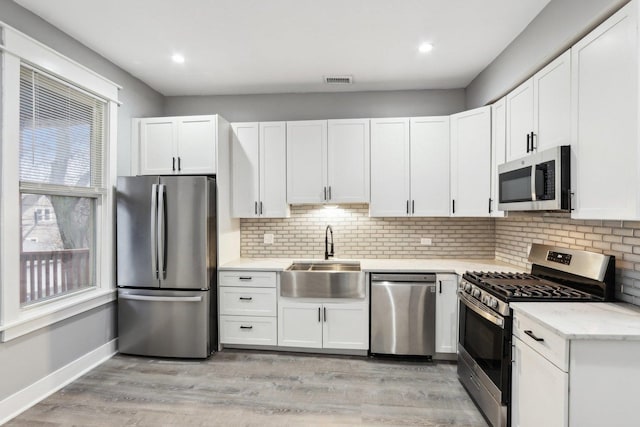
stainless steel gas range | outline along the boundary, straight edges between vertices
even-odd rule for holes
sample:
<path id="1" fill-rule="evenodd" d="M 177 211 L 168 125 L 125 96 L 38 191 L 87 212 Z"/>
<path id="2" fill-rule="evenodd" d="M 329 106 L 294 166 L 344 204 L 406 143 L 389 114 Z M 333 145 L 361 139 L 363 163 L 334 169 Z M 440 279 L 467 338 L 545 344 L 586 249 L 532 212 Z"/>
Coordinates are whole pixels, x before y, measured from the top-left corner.
<path id="1" fill-rule="evenodd" d="M 528 258 L 532 265 L 530 273 L 466 272 L 459 284 L 459 328 L 458 377 L 488 421 L 495 427 L 510 426 L 511 369 L 512 359 L 512 315 L 509 303 L 528 301 L 550 302 L 557 301 L 585 302 L 610 301 L 614 299 L 615 257 L 583 251 L 533 244 Z"/>

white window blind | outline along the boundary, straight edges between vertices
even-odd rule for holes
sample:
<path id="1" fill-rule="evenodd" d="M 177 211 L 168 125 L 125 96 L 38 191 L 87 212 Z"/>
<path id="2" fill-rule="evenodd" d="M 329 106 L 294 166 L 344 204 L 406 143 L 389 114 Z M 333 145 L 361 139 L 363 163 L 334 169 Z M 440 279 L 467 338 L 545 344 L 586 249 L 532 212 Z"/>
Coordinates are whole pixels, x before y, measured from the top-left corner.
<path id="1" fill-rule="evenodd" d="M 105 112 L 106 102 L 92 95 L 31 67 L 21 65 L 20 87 L 20 183 L 46 184 L 49 189 L 76 187 L 92 188 L 99 191 L 104 185 L 104 169 Z"/>

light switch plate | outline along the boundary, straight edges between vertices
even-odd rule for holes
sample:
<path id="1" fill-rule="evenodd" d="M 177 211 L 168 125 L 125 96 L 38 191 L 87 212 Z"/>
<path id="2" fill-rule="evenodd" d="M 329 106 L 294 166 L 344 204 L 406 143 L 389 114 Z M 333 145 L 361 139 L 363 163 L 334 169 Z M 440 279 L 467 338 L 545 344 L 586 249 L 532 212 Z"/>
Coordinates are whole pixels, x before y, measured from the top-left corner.
<path id="1" fill-rule="evenodd" d="M 263 237 L 263 241 L 265 245 L 269 245 L 274 244 L 274 234 L 270 233 L 265 233 Z"/>
<path id="2" fill-rule="evenodd" d="M 420 240 L 420 244 L 423 245 L 432 245 L 432 239 L 430 238 L 421 238 Z"/>

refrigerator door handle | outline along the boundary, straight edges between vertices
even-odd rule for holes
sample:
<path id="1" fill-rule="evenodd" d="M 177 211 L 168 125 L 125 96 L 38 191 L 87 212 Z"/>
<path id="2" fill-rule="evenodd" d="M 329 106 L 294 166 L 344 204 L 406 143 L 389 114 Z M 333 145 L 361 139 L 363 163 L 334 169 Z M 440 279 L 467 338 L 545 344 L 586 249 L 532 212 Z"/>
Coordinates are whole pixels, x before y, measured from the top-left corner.
<path id="1" fill-rule="evenodd" d="M 198 302 L 202 301 L 202 296 L 180 297 L 156 296 L 133 295 L 121 294 L 118 299 L 129 300 L 145 301 L 168 302 Z"/>
<path id="2" fill-rule="evenodd" d="M 152 184 L 151 201 L 150 219 L 151 243 L 151 266 L 155 279 L 159 279 L 158 262 L 158 253 L 157 230 L 157 204 L 158 184 Z"/>
<path id="3" fill-rule="evenodd" d="M 166 228 L 165 224 L 166 218 L 166 187 L 163 183 L 159 185 L 158 217 L 157 226 L 159 271 L 161 274 L 160 279 L 166 279 L 166 259 L 167 251 Z"/>

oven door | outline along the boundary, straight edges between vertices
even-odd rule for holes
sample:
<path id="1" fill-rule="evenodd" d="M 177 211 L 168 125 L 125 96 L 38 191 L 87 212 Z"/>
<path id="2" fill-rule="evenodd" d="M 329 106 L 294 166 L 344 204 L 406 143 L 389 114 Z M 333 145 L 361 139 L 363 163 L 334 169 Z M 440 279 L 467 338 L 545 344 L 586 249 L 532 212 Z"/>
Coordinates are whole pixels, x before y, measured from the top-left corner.
<path id="1" fill-rule="evenodd" d="M 464 293 L 460 291 L 459 332 L 458 375 L 460 380 L 486 416 L 494 426 L 506 425 L 507 413 L 507 405 L 510 399 L 511 351 L 511 317 L 503 317 L 487 308 Z"/>

